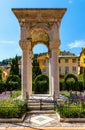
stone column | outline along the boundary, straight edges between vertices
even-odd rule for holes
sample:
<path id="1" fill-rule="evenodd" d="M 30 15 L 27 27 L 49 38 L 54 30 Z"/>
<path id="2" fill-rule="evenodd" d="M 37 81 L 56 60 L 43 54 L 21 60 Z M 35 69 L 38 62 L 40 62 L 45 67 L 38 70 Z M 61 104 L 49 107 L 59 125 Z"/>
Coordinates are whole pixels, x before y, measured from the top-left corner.
<path id="1" fill-rule="evenodd" d="M 49 59 L 49 93 L 52 97 L 53 94 L 52 93 L 52 81 L 51 68 L 51 56 Z"/>
<path id="2" fill-rule="evenodd" d="M 21 79 L 22 77 L 22 99 L 25 99 L 29 98 L 30 94 L 31 96 L 32 90 L 32 83 L 31 78 L 32 80 L 31 76 L 32 78 L 31 72 L 32 74 L 31 70 L 31 66 L 30 53 L 29 55 L 31 47 L 31 43 L 27 41 L 20 41 L 20 46 L 22 50 L 22 72 L 21 77 L 22 75 Z"/>
<path id="3" fill-rule="evenodd" d="M 33 95 L 32 94 L 32 51 L 29 51 L 29 61 L 28 59 L 29 63 L 29 67 L 28 65 L 29 71 L 28 75 L 29 83 L 29 88 L 28 86 L 29 96 Z"/>
<path id="4" fill-rule="evenodd" d="M 51 64 L 52 67 L 51 68 L 52 74 L 51 72 L 52 80 L 52 94 L 54 98 L 55 99 L 59 98 L 59 69 L 58 56 L 58 47 L 59 47 L 57 43 L 56 44 L 52 44 L 50 45 L 51 51 L 51 55 L 52 59 Z"/>

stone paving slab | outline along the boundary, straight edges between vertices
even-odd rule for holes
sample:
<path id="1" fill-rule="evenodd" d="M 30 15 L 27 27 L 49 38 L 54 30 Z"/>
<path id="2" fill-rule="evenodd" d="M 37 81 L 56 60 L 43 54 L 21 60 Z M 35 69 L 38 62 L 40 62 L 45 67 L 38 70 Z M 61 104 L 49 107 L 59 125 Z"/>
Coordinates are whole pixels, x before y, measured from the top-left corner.
<path id="1" fill-rule="evenodd" d="M 69 127 L 71 128 L 0 128 L 0 130 L 85 130 L 85 128 L 73 128 Z"/>
<path id="2" fill-rule="evenodd" d="M 72 130 L 70 129 L 75 130 L 85 130 L 85 123 L 70 123 L 60 122 L 56 114 L 50 114 L 52 115 L 47 114 L 43 114 L 43 115 L 40 114 L 42 118 L 43 116 L 52 118 L 54 119 L 50 121 L 43 124 L 44 123 L 39 124 L 41 123 L 38 124 L 37 122 L 32 122 L 33 116 L 34 118 L 40 115 L 35 114 L 31 115 L 27 115 L 27 116 L 24 121 L 25 122 L 19 123 L 0 123 L 0 130 L 13 130 L 11 129 L 16 130 L 25 130 L 23 129 L 29 130 L 33 130 L 31 129 L 35 130 L 33 129 L 38 130 L 44 130 L 45 128 L 45 130 L 49 128 L 49 130 L 65 130 L 63 129 L 68 130 Z"/>

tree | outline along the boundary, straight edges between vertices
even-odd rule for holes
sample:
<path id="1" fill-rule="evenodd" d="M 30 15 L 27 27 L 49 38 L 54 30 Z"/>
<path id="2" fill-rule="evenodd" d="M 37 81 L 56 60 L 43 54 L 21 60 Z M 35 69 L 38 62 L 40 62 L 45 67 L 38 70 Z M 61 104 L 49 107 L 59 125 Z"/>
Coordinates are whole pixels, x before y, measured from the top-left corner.
<path id="1" fill-rule="evenodd" d="M 32 75 L 33 81 L 38 75 L 42 74 L 41 70 L 39 66 L 39 64 L 37 60 L 37 58 L 33 58 L 33 60 L 32 67 L 33 65 L 32 70 Z"/>
<path id="2" fill-rule="evenodd" d="M 85 68 L 83 68 L 83 86 L 85 90 Z"/>
<path id="3" fill-rule="evenodd" d="M 65 75 L 64 80 L 64 84 L 67 90 L 73 90 L 77 91 L 79 89 L 78 86 L 78 79 L 76 75 L 69 73 Z M 67 81 L 69 78 L 70 80 L 70 82 L 68 84 Z"/>
<path id="4" fill-rule="evenodd" d="M 16 54 L 16 57 L 12 59 L 11 67 L 10 71 L 10 75 L 19 75 L 19 69 L 18 62 L 18 58 Z"/>
<path id="5" fill-rule="evenodd" d="M 0 80 L 2 80 L 2 69 L 0 67 Z"/>
<path id="6" fill-rule="evenodd" d="M 44 94 L 42 93 L 47 93 L 49 89 L 49 79 L 47 75 L 43 75 L 41 74 L 37 76 L 34 81 L 34 92 L 37 93 Z"/>

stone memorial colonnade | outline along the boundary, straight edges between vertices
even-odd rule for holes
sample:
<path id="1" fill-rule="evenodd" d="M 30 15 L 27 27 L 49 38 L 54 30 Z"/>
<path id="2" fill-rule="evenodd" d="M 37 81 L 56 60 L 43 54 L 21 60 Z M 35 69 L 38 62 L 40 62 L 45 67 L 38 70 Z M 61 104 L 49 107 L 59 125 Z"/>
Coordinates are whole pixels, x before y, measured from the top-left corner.
<path id="1" fill-rule="evenodd" d="M 50 81 L 49 85 L 50 89 L 49 91 L 50 95 L 55 96 L 55 99 L 59 97 L 59 74 L 58 57 L 58 52 L 60 44 L 60 37 L 59 33 L 60 23 L 62 18 L 66 11 L 66 9 L 65 8 L 61 9 L 63 8 L 56 9 L 58 8 L 52 9 L 45 9 L 37 8 L 39 9 L 29 8 L 13 8 L 12 10 L 16 16 L 19 22 L 21 31 L 20 32 L 20 41 L 19 43 L 22 50 L 22 98 L 25 99 L 30 96 L 32 95 L 32 62 L 31 64 L 32 58 L 32 49 L 37 43 L 41 43 L 45 44 L 48 48 L 49 56 L 49 81 Z"/>

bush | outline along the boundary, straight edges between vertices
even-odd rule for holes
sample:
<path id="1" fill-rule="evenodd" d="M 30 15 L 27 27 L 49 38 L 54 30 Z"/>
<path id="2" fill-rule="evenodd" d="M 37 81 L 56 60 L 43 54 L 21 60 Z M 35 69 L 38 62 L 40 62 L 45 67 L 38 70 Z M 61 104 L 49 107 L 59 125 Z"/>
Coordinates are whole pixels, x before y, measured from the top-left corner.
<path id="1" fill-rule="evenodd" d="M 83 85 L 83 81 L 81 80 L 78 81 L 79 86 L 79 90 L 80 92 L 84 90 L 85 90 L 84 86 Z"/>
<path id="2" fill-rule="evenodd" d="M 84 117 L 85 119 L 85 108 L 84 110 L 82 106 L 74 105 L 69 106 L 71 105 L 68 106 L 68 104 L 64 104 L 64 106 L 62 106 L 60 112 L 60 116 L 64 118 L 83 118 Z"/>
<path id="3" fill-rule="evenodd" d="M 0 93 L 1 93 L 7 90 L 7 86 L 5 81 L 0 80 Z"/>
<path id="4" fill-rule="evenodd" d="M 64 85 L 64 81 L 62 80 L 60 80 L 60 91 L 65 90 Z"/>
<path id="5" fill-rule="evenodd" d="M 21 95 L 21 91 L 16 91 L 12 93 L 12 98 L 15 98 Z"/>
<path id="6" fill-rule="evenodd" d="M 68 73 L 68 74 L 65 75 L 64 80 L 64 84 L 66 88 L 66 90 L 69 90 L 67 91 L 72 90 L 78 91 L 76 90 L 80 89 L 78 87 L 78 79 L 76 75 Z M 69 78 L 70 80 L 71 81 L 68 80 Z"/>
<path id="7" fill-rule="evenodd" d="M 0 118 L 18 118 L 22 116 L 27 110 L 27 106 L 26 102 L 19 100 L 0 100 Z"/>
<path id="8" fill-rule="evenodd" d="M 34 87 L 34 92 L 37 93 L 47 93 L 47 92 L 49 89 L 49 81 L 48 76 L 44 75 L 39 75 L 35 78 L 34 82 L 34 86 L 33 89 Z"/>
<path id="9" fill-rule="evenodd" d="M 8 91 L 13 90 L 20 90 L 21 86 L 21 81 L 19 76 L 17 75 L 9 75 L 6 81 L 8 87 L 7 88 Z"/>
<path id="10" fill-rule="evenodd" d="M 75 86 L 75 82 L 73 80 L 69 80 L 65 82 L 67 83 L 65 85 L 63 80 L 61 80 L 60 83 L 60 91 L 65 90 L 70 91 L 71 90 L 76 91 L 76 90 L 79 91 L 84 91 L 85 89 L 83 85 L 83 81 L 81 80 L 78 81 L 78 87 L 77 85 L 75 90 Z"/>

